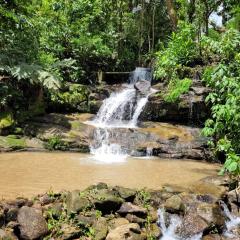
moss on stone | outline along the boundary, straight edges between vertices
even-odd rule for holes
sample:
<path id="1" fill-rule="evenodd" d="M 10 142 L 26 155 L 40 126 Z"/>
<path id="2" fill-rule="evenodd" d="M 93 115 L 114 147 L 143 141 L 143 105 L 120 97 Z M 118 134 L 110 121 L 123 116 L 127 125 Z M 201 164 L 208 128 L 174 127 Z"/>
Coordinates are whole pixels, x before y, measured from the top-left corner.
<path id="1" fill-rule="evenodd" d="M 11 112 L 2 112 L 4 113 L 0 113 L 0 129 L 6 128 L 11 126 L 15 123 L 14 122 L 13 116 Z"/>
<path id="2" fill-rule="evenodd" d="M 71 129 L 74 130 L 84 130 L 84 129 L 86 125 L 78 121 L 72 121 L 71 123 L 70 121 L 71 127 Z"/>
<path id="3" fill-rule="evenodd" d="M 25 148 L 26 146 L 26 142 L 24 138 L 19 138 L 18 136 L 14 135 L 11 135 L 7 136 L 0 136 L 0 146 L 4 148 L 10 148 L 14 150 L 21 149 Z"/>

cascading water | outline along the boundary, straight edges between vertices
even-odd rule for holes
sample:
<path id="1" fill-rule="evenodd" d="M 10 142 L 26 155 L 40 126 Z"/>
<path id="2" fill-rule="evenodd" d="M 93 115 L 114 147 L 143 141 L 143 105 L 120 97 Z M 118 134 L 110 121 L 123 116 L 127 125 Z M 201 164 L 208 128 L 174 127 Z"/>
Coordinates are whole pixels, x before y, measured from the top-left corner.
<path id="1" fill-rule="evenodd" d="M 158 212 L 158 224 L 160 228 L 162 233 L 162 238 L 161 236 L 160 240 L 201 240 L 202 238 L 202 233 L 196 234 L 198 235 L 191 236 L 187 238 L 184 238 L 178 235 L 177 232 L 183 221 L 181 217 L 177 215 L 172 214 L 170 216 L 168 228 L 166 225 L 165 216 L 164 217 L 165 212 L 164 209 L 159 209 Z M 229 210 L 227 206 L 224 202 L 221 202 L 221 207 L 222 205 L 224 215 L 227 219 L 225 222 L 226 228 L 223 234 L 227 239 L 239 239 L 239 234 L 237 230 L 240 225 L 240 217 L 237 217 L 232 214 Z"/>
<path id="2" fill-rule="evenodd" d="M 130 75 L 130 79 L 129 77 L 130 83 L 135 83 L 140 80 L 144 80 L 143 79 L 151 82 L 152 78 L 152 72 L 151 68 L 149 68 L 137 67 Z"/>
<path id="3" fill-rule="evenodd" d="M 93 142 L 91 145 L 91 152 L 96 160 L 103 162 L 117 162 L 122 161 L 126 159 L 128 155 L 126 150 L 117 142 L 118 136 L 116 132 L 116 128 L 136 128 L 137 126 L 138 119 L 146 104 L 149 95 L 155 91 L 151 89 L 143 92 L 144 94 L 140 93 L 133 85 L 139 80 L 146 80 L 151 81 L 150 74 L 148 69 L 141 68 L 137 68 L 131 75 L 130 79 L 130 84 L 126 85 L 124 89 L 118 92 L 112 93 L 109 98 L 105 99 L 100 109 L 97 114 L 96 118 L 92 121 L 88 122 L 96 127 L 93 137 Z M 113 129 L 115 129 L 114 138 L 112 134 Z M 115 141 L 112 139 L 115 138 Z"/>
<path id="4" fill-rule="evenodd" d="M 166 223 L 164 215 L 164 209 L 159 209 L 158 212 L 158 224 L 162 232 L 162 238 L 161 236 L 160 240 L 201 240 L 202 238 L 202 233 L 186 238 L 184 238 L 178 235 L 177 232 L 178 228 L 180 227 L 182 223 L 182 219 L 177 215 L 171 215 L 170 218 L 168 227 L 167 228 Z"/>
<path id="5" fill-rule="evenodd" d="M 101 128 L 124 127 L 129 127 L 129 119 L 131 119 L 131 114 L 133 113 L 134 103 L 136 100 L 136 91 L 133 87 L 129 87 L 117 93 L 112 93 L 110 97 L 104 100 L 103 104 L 98 112 L 96 117 L 94 121 L 93 120 L 94 125 Z"/>
<path id="6" fill-rule="evenodd" d="M 235 236 L 239 233 L 234 232 L 240 225 L 240 217 L 237 217 L 230 213 L 230 212 L 227 206 L 223 201 L 221 204 L 223 208 L 223 211 L 228 220 L 226 222 L 226 231 L 224 233 L 225 237 L 227 237 L 229 239 L 236 239 L 236 237 L 240 237 L 240 236 Z"/>

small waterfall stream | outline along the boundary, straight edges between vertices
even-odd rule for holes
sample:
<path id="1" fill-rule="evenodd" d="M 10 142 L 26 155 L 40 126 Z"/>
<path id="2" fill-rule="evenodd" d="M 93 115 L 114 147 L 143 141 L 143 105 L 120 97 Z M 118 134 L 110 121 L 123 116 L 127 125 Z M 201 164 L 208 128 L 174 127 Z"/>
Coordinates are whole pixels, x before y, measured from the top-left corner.
<path id="1" fill-rule="evenodd" d="M 202 240 L 202 235 L 204 234 L 200 233 L 196 235 L 185 238 L 182 237 L 177 234 L 178 230 L 178 229 L 181 225 L 183 221 L 183 220 L 180 216 L 173 214 L 170 215 L 170 218 L 168 222 L 168 227 L 165 218 L 165 212 L 162 208 L 158 210 L 158 224 L 160 228 L 162 233 L 162 238 L 161 236 L 160 240 Z M 227 206 L 224 202 L 220 202 L 223 209 L 223 213 L 226 218 L 225 222 L 226 228 L 223 234 L 227 239 L 238 239 L 239 235 L 236 232 L 237 228 L 240 227 L 240 217 L 237 217 L 232 214 L 229 210 Z"/>
<path id="2" fill-rule="evenodd" d="M 151 82 L 150 73 L 145 71 L 141 68 L 136 68 L 136 70 L 131 74 L 130 79 L 130 83 L 124 87 L 121 91 L 112 93 L 109 98 L 105 99 L 94 120 L 89 123 L 96 127 L 93 137 L 93 141 L 90 147 L 91 151 L 95 159 L 101 162 L 115 162 L 124 161 L 128 156 L 127 152 L 118 142 L 118 133 L 115 129 L 122 128 L 136 128 L 137 126 L 138 119 L 146 104 L 148 100 L 149 95 L 155 91 L 153 89 L 147 90 L 143 93 L 141 93 L 135 88 L 134 84 L 139 80 L 147 80 Z M 114 130 L 114 136 L 111 134 Z"/>
<path id="3" fill-rule="evenodd" d="M 240 226 L 240 217 L 237 217 L 232 214 L 231 213 L 228 208 L 226 204 L 222 202 L 223 211 L 228 220 L 226 222 L 226 230 L 224 234 L 228 239 L 236 239 L 237 236 L 236 235 L 234 232 L 235 229 Z"/>
<path id="4" fill-rule="evenodd" d="M 176 215 L 171 215 L 169 220 L 169 224 L 168 227 L 167 227 L 164 214 L 164 209 L 159 209 L 158 212 L 158 223 L 163 235 L 160 239 L 161 240 L 201 240 L 202 238 L 202 233 L 192 236 L 188 238 L 184 238 L 184 239 L 176 233 L 178 229 L 181 225 L 182 224 L 182 220 L 180 216 Z"/>

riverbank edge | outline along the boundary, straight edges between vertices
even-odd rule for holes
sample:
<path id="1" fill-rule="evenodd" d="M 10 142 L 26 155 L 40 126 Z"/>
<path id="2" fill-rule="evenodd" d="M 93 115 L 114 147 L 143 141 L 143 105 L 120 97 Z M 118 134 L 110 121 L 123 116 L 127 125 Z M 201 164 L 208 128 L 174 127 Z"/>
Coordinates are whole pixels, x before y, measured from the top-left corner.
<path id="1" fill-rule="evenodd" d="M 182 186 L 174 186 L 166 185 L 160 190 L 153 190 L 145 189 L 139 190 L 126 188 L 118 186 L 111 187 L 104 183 L 100 183 L 93 185 L 82 191 L 78 190 L 69 192 L 67 191 L 56 193 L 50 191 L 44 194 L 36 196 L 31 199 L 21 198 L 17 198 L 13 200 L 0 200 L 0 239 L 7 239 L 90 239 L 99 240 L 104 239 L 111 240 L 124 239 L 126 235 L 135 239 L 158 239 L 165 234 L 163 229 L 159 228 L 159 222 L 158 209 L 164 209 L 166 221 L 169 223 L 171 216 L 176 215 L 182 218 L 181 230 L 178 234 L 184 239 L 203 232 L 203 239 L 229 239 L 224 237 L 224 233 L 226 228 L 226 223 L 229 219 L 224 215 L 222 207 L 223 202 L 227 205 L 233 215 L 239 218 L 239 197 L 240 189 L 236 187 L 238 183 L 230 181 L 228 177 L 207 177 L 193 184 L 191 188 L 186 188 Z M 240 228 L 236 227 L 234 234 L 240 234 Z"/>

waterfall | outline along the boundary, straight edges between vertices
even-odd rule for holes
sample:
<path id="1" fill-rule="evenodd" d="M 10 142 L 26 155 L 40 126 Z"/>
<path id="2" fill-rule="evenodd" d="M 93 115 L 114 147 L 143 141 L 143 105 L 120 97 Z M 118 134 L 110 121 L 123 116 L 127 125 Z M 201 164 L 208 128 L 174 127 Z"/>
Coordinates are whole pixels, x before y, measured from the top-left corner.
<path id="1" fill-rule="evenodd" d="M 192 236 L 188 238 L 184 238 L 178 235 L 177 232 L 178 228 L 180 227 L 182 223 L 182 219 L 177 215 L 170 215 L 169 223 L 168 227 L 167 227 L 164 214 L 164 209 L 159 209 L 158 212 L 158 223 L 160 228 L 162 232 L 162 238 L 161 236 L 160 240 L 201 240 L 202 238 L 202 233 Z"/>
<path id="2" fill-rule="evenodd" d="M 137 103 L 137 105 L 132 118 L 130 122 L 130 125 L 133 127 L 137 125 L 137 122 L 140 115 L 142 111 L 148 100 L 148 94 L 147 96 L 140 99 Z"/>
<path id="3" fill-rule="evenodd" d="M 130 78 L 129 79 L 132 84 L 137 82 L 139 80 L 146 80 L 151 82 L 152 78 L 152 73 L 151 68 L 148 68 L 138 67 L 130 74 Z"/>
<path id="4" fill-rule="evenodd" d="M 126 85 L 123 90 L 112 93 L 109 98 L 105 99 L 96 116 L 94 120 L 87 123 L 94 125 L 96 128 L 93 135 L 93 141 L 90 147 L 91 152 L 95 160 L 102 162 L 115 162 L 124 161 L 128 156 L 127 151 L 117 142 L 118 138 L 115 130 L 114 138 L 111 134 L 111 129 L 124 128 L 136 128 L 137 126 L 138 119 L 146 104 L 148 100 L 149 95 L 154 92 L 152 89 L 145 91 L 148 93 L 141 93 L 133 86 L 139 79 L 151 81 L 150 73 L 148 69 L 141 68 L 137 68 L 131 75 L 130 80 L 130 84 Z"/>
<path id="5" fill-rule="evenodd" d="M 149 157 L 153 156 L 153 148 L 151 147 L 147 147 L 146 152 L 146 156 Z"/>
<path id="6" fill-rule="evenodd" d="M 179 227 L 180 227 L 182 223 L 182 219 L 178 215 L 174 215 L 174 214 L 170 215 L 169 224 L 167 228 L 165 218 L 164 213 L 165 215 L 165 213 L 164 209 L 159 209 L 158 212 L 158 224 L 162 232 L 162 236 L 159 240 L 198 240 L 202 239 L 202 233 L 192 236 L 188 238 L 183 238 L 177 234 L 177 231 Z M 240 225 L 240 217 L 237 217 L 232 214 L 229 210 L 227 206 L 224 202 L 221 202 L 221 206 L 223 207 L 223 212 L 225 216 L 227 219 L 225 223 L 226 225 L 226 229 L 223 233 L 224 236 L 228 239 L 238 239 L 239 235 L 237 231 L 236 232 L 237 229 Z"/>
<path id="7" fill-rule="evenodd" d="M 133 113 L 134 103 L 136 100 L 136 91 L 134 88 L 128 87 L 127 88 L 121 91 L 121 92 L 114 93 L 113 92 L 109 98 L 105 99 L 100 109 L 97 114 L 96 118 L 93 122 L 95 126 L 102 128 L 116 127 L 129 127 L 129 122 L 128 122 L 131 118 L 131 114 Z"/>
<path id="8" fill-rule="evenodd" d="M 240 226 L 240 217 L 237 217 L 230 213 L 230 212 L 227 206 L 224 202 L 221 202 L 221 206 L 223 207 L 223 211 L 228 220 L 226 222 L 226 231 L 224 233 L 224 237 L 225 235 L 228 239 L 232 239 L 232 238 L 236 239 L 236 237 L 240 237 L 235 235 L 237 234 L 233 231 L 238 227 Z"/>

